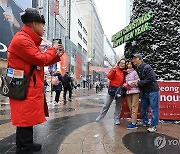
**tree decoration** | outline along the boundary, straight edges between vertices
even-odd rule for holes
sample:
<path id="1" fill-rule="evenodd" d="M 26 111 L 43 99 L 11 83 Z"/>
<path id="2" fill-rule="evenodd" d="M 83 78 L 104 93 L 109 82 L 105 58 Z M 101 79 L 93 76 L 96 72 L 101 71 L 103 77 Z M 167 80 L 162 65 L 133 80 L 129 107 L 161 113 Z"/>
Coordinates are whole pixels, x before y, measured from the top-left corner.
<path id="1" fill-rule="evenodd" d="M 133 21 L 149 11 L 153 11 L 154 17 L 150 24 L 151 24 L 151 29 L 126 43 L 125 48 L 125 57 L 131 60 L 131 55 L 135 53 L 140 53 L 143 57 L 144 61 L 152 66 L 156 74 L 158 79 L 165 80 L 180 80 L 180 0 L 142 0 L 134 0 L 133 4 L 133 8 L 132 12 L 133 12 L 130 22 L 132 23 Z"/>

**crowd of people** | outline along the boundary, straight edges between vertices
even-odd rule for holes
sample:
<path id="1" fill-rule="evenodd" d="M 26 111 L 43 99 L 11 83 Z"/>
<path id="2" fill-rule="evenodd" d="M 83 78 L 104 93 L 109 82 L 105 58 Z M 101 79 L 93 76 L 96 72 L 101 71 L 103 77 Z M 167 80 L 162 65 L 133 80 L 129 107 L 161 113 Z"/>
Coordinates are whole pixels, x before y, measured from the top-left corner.
<path id="1" fill-rule="evenodd" d="M 130 61 L 126 61 L 125 59 L 121 59 L 118 63 L 116 67 L 113 67 L 110 71 L 107 76 L 110 81 L 109 84 L 108 92 L 105 103 L 104 104 L 96 120 L 98 122 L 102 119 L 103 119 L 106 114 L 108 111 L 113 100 L 115 99 L 116 103 L 114 115 L 114 121 L 116 125 L 120 125 L 120 117 L 122 105 L 122 99 L 124 95 L 123 96 L 124 91 L 126 93 L 125 97 L 127 98 L 127 102 L 130 112 L 131 118 L 131 122 L 127 127 L 127 129 L 136 129 L 138 128 L 137 123 L 137 117 L 139 102 L 139 96 L 141 100 L 141 112 L 142 116 L 143 126 L 150 127 L 146 130 L 149 132 L 155 132 L 157 129 L 159 122 L 159 112 L 160 96 L 160 92 L 156 77 L 156 75 L 150 65 L 143 62 L 143 57 L 139 54 L 133 54 L 132 56 L 132 60 Z M 152 118 L 150 122 L 149 120 L 148 115 L 148 108 L 151 107 Z"/>

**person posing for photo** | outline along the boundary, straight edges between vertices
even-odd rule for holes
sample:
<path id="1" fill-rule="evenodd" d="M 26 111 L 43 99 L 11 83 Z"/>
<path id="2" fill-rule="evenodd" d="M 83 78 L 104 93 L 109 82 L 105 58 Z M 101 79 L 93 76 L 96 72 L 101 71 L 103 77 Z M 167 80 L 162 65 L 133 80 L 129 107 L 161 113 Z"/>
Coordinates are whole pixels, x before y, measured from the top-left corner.
<path id="1" fill-rule="evenodd" d="M 109 87 L 108 92 L 105 103 L 103 106 L 101 111 L 99 115 L 96 119 L 97 122 L 99 122 L 107 113 L 109 109 L 111 104 L 115 97 L 117 91 L 119 87 L 123 85 L 125 75 L 126 63 L 125 59 L 121 59 L 117 64 L 117 66 L 112 68 L 110 71 L 107 76 L 110 81 L 109 83 Z M 120 125 L 120 117 L 122 102 L 122 95 L 121 97 L 117 97 L 115 100 L 116 100 L 116 103 L 114 115 L 114 122 L 116 125 Z"/>
<path id="2" fill-rule="evenodd" d="M 126 96 L 128 105 L 130 112 L 131 118 L 131 122 L 127 127 L 127 129 L 136 129 L 138 128 L 136 122 L 137 124 L 137 117 L 139 101 L 139 95 L 140 91 L 138 87 L 134 86 L 135 85 L 131 84 L 139 80 L 139 77 L 136 71 L 135 70 L 135 66 L 131 61 L 127 61 L 126 66 L 127 64 L 127 74 L 125 78 L 125 82 L 124 86 L 125 86 L 127 90 L 126 93 L 127 95 Z"/>

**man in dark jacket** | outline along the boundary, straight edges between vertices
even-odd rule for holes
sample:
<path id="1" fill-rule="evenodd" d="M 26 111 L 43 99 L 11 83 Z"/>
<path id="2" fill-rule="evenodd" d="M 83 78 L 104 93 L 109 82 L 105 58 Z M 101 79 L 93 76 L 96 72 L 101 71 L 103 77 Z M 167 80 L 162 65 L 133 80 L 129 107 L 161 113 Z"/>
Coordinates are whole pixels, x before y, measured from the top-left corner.
<path id="1" fill-rule="evenodd" d="M 159 87 L 157 82 L 156 75 L 153 70 L 151 66 L 143 62 L 142 57 L 140 54 L 133 54 L 132 56 L 134 65 L 137 67 L 137 70 L 136 70 L 139 76 L 140 80 L 141 81 L 134 82 L 134 85 L 139 87 L 141 91 L 142 95 L 141 96 L 141 111 L 142 113 L 144 126 L 149 126 L 151 127 L 148 128 L 147 130 L 150 132 L 155 132 L 159 123 L 159 110 L 160 98 L 160 94 Z M 149 123 L 148 114 L 148 110 L 149 106 L 151 107 L 152 115 L 151 126 L 150 125 Z"/>
<path id="2" fill-rule="evenodd" d="M 64 92 L 63 96 L 64 100 L 64 105 L 65 105 L 67 101 L 66 98 L 67 91 L 69 91 L 69 101 L 72 101 L 71 96 L 72 98 L 72 93 L 73 85 L 71 77 L 70 77 L 68 72 L 66 72 L 63 77 L 64 84 L 63 82 Z"/>

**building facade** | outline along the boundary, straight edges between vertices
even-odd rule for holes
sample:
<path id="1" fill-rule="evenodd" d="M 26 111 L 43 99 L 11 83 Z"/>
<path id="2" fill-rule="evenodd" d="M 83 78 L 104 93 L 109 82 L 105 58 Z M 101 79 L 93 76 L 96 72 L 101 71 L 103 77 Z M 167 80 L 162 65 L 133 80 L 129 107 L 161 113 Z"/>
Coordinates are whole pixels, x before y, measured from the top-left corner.
<path id="1" fill-rule="evenodd" d="M 46 21 L 45 28 L 45 32 L 43 37 L 45 38 L 46 43 L 53 45 L 53 40 L 57 39 L 61 39 L 62 41 L 62 43 L 65 47 L 66 37 L 66 23 L 67 25 L 66 18 L 66 12 L 67 10 L 66 5 L 66 1 L 62 0 L 36 0 L 38 1 L 34 1 L 33 6 L 39 9 L 40 13 L 44 15 Z M 64 72 L 68 71 L 68 67 L 64 68 L 64 67 L 62 68 L 61 66 L 63 62 L 64 61 L 61 61 L 57 63 L 57 70 L 64 69 L 63 72 Z M 48 69 L 46 68 L 45 68 L 46 70 Z"/>
<path id="2" fill-rule="evenodd" d="M 45 44 L 52 45 L 54 39 L 61 39 L 66 51 L 60 62 L 57 63 L 57 69 L 62 71 L 63 73 L 68 71 L 74 77 L 79 80 L 86 80 L 89 75 L 89 64 L 96 66 L 104 67 L 104 33 L 97 11 L 94 0 L 31 0 L 32 5 L 27 7 L 33 7 L 38 9 L 40 13 L 44 15 L 46 21 L 45 28 L 45 33 L 43 37 L 43 45 L 46 46 Z M 7 60 L 2 58 L 0 66 L 6 70 L 7 65 Z M 98 76 L 99 80 L 102 74 L 94 71 L 90 73 L 93 76 Z M 2 69 L 0 69 L 0 73 L 5 71 Z M 47 67 L 44 69 L 48 70 Z"/>
<path id="3" fill-rule="evenodd" d="M 112 47 L 111 43 L 110 42 L 106 36 L 104 34 L 104 66 L 106 66 L 110 68 L 116 65 L 117 61 L 119 60 L 118 57 L 118 56 L 115 51 Z"/>
<path id="4" fill-rule="evenodd" d="M 91 63 L 94 65 L 99 66 L 103 66 L 104 56 L 103 58 L 104 52 L 104 45 L 103 47 L 104 41 L 104 32 L 100 21 L 99 18 L 95 4 L 93 0 L 77 0 L 84 15 L 87 23 L 88 35 L 88 55 L 90 59 L 91 57 Z"/>
<path id="5" fill-rule="evenodd" d="M 71 74 L 78 80 L 86 80 L 87 73 L 88 67 L 88 42 L 87 37 L 88 33 L 85 19 L 83 13 L 80 8 L 78 3 L 75 1 L 71 1 L 70 10 L 69 8 L 70 18 L 70 22 L 67 24 L 71 24 L 70 25 L 66 27 L 69 27 L 69 34 L 68 32 L 69 38 L 69 45 L 71 46 L 68 51 L 69 52 L 70 64 L 70 66 L 69 64 Z"/>

